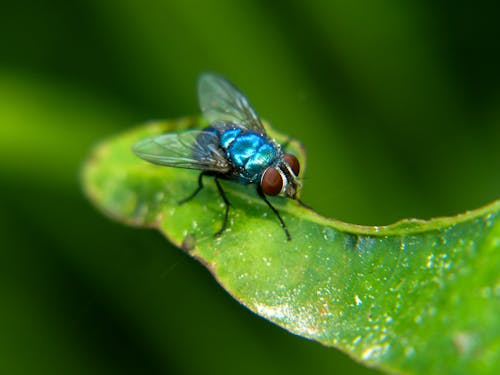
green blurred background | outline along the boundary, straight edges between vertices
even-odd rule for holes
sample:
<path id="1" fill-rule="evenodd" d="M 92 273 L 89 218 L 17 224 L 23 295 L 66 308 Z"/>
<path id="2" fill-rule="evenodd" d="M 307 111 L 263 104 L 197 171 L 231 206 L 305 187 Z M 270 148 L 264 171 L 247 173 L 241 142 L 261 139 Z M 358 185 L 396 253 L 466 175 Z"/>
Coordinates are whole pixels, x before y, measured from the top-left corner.
<path id="1" fill-rule="evenodd" d="M 198 114 L 195 87 L 196 77 L 205 70 L 224 73 L 245 92 L 259 113 L 278 129 L 302 140 L 309 152 L 303 199 L 320 213 L 358 224 L 387 224 L 404 217 L 427 218 L 438 215 L 450 215 L 485 204 L 500 197 L 500 52 L 500 6 L 488 1 L 326 1 L 322 2 L 210 1 L 18 0 L 1 2 L 0 19 L 0 374 L 232 374 L 377 373 L 359 366 L 343 354 L 290 334 L 250 313 L 224 292 L 203 267 L 167 243 L 158 232 L 128 228 L 104 218 L 83 197 L 78 177 L 81 164 L 95 142 L 147 120 Z"/>

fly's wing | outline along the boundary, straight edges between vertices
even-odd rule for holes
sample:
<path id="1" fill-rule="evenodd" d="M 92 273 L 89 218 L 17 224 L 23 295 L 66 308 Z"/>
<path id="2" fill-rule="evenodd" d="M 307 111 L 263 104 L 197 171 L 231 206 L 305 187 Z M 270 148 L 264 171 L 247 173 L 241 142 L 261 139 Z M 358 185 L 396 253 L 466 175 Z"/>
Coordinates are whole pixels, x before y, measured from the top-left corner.
<path id="1" fill-rule="evenodd" d="M 256 112 L 250 104 L 245 96 L 232 84 L 224 78 L 212 73 L 206 73 L 201 75 L 198 81 L 198 94 L 200 106 L 204 117 L 214 127 L 219 128 L 223 128 L 231 125 L 262 134 L 266 134 L 265 130 Z"/>
<path id="2" fill-rule="evenodd" d="M 133 151 L 136 155 L 145 160 L 154 164 L 182 168 L 211 171 L 224 173 L 228 171 L 230 166 L 224 152 L 219 145 L 219 139 L 217 135 L 211 132 L 200 130 L 189 130 L 177 133 L 167 133 L 143 139 L 134 144 Z"/>

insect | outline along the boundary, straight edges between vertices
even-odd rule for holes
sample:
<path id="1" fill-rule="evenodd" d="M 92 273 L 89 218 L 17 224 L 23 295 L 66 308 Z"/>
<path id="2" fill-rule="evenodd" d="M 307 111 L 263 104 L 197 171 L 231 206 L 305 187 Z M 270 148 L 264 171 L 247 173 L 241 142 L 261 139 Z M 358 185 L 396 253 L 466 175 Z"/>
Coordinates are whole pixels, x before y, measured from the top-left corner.
<path id="1" fill-rule="evenodd" d="M 232 180 L 244 184 L 255 184 L 258 195 L 262 198 L 277 217 L 286 235 L 287 240 L 292 240 L 289 231 L 278 210 L 272 205 L 267 196 L 282 196 L 298 200 L 297 194 L 301 184 L 297 177 L 300 170 L 299 162 L 294 155 L 284 152 L 279 144 L 268 136 L 260 119 L 248 100 L 236 87 L 223 77 L 212 73 L 206 73 L 201 75 L 198 81 L 198 95 L 201 112 L 210 125 L 202 130 L 193 129 L 177 132 L 166 133 L 140 140 L 133 147 L 134 153 L 142 159 L 158 165 L 199 170 L 198 186 L 193 193 L 179 203 L 183 204 L 194 198 L 203 188 L 203 176 L 212 176 L 225 206 L 225 213 L 222 227 L 214 235 L 219 236 L 226 228 L 231 205 L 219 180 Z"/>

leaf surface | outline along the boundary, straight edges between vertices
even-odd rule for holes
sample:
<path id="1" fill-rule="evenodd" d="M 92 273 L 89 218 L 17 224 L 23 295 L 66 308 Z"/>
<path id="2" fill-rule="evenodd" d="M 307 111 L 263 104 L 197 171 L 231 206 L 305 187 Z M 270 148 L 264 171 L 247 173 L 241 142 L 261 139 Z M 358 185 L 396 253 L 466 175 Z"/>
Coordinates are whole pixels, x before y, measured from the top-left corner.
<path id="1" fill-rule="evenodd" d="M 108 215 L 130 225 L 157 228 L 172 242 L 203 263 L 230 294 L 249 309 L 293 333 L 339 349 L 367 365 L 398 373 L 497 374 L 500 358 L 500 202 L 450 218 L 439 218 L 428 221 L 404 220 L 389 226 L 371 227 L 354 225 L 323 217 L 291 200 L 271 199 L 282 215 L 292 235 L 292 241 L 287 241 L 277 219 L 256 194 L 254 186 L 244 186 L 228 181 L 222 182 L 232 206 L 227 230 L 221 237 L 213 237 L 222 224 L 224 207 L 213 183 L 206 179 L 205 188 L 196 198 L 182 205 L 177 204 L 197 187 L 197 172 L 158 166 L 143 162 L 131 152 L 131 146 L 139 139 L 164 132 L 202 126 L 195 117 L 180 120 L 150 123 L 104 142 L 93 150 L 83 169 L 84 190 L 96 206 Z M 304 166 L 306 156 L 298 142 L 291 142 L 290 147 Z M 270 134 L 281 142 L 289 138 L 269 130 Z"/>

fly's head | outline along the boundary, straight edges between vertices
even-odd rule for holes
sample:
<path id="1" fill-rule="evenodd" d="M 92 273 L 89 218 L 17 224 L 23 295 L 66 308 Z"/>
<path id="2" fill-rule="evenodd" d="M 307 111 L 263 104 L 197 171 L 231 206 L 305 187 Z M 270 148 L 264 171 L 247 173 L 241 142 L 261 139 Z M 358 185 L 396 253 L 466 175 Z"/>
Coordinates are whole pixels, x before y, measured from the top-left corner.
<path id="1" fill-rule="evenodd" d="M 297 200 L 297 193 L 301 186 L 301 184 L 297 177 L 300 171 L 300 165 L 298 160 L 294 155 L 287 153 L 275 164 L 267 168 L 262 175 L 260 183 L 261 188 L 264 193 L 271 196 L 279 195 Z"/>

